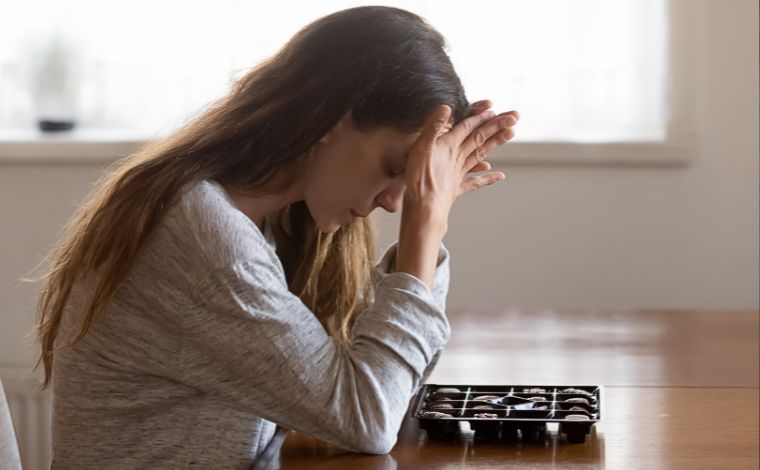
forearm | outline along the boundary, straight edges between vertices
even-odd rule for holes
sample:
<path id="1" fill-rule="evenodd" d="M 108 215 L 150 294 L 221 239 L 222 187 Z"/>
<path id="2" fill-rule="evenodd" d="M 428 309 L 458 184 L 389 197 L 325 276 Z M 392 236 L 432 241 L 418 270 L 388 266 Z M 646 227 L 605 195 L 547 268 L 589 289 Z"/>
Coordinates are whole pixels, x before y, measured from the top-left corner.
<path id="1" fill-rule="evenodd" d="M 421 282 L 408 276 L 387 276 L 376 286 L 374 303 L 357 315 L 350 344 L 338 346 L 320 325 L 315 315 L 288 288 L 283 274 L 258 257 L 212 271 L 193 295 L 191 304 L 199 306 L 182 312 L 183 338 L 179 373 L 183 382 L 233 402 L 256 415 L 286 427 L 313 435 L 329 443 L 354 451 L 385 453 L 393 446 L 408 404 L 408 399 L 435 355 L 449 339 L 450 327 L 443 311 Z M 282 395 L 282 388 L 297 386 L 299 393 Z"/>
<path id="2" fill-rule="evenodd" d="M 395 271 L 408 273 L 420 279 L 432 290 L 434 285 L 436 266 L 441 243 L 446 232 L 446 221 L 427 211 L 419 210 L 409 210 L 405 208 L 401 222 Z"/>

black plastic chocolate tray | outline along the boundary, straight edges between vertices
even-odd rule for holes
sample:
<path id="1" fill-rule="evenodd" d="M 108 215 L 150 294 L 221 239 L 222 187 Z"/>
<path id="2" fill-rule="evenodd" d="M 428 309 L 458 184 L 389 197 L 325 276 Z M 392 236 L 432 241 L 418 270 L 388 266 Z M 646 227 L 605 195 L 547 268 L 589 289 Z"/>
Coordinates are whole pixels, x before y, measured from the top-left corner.
<path id="1" fill-rule="evenodd" d="M 537 441 L 545 439 L 547 423 L 558 423 L 560 433 L 565 433 L 569 443 L 583 443 L 592 426 L 601 419 L 601 386 L 541 385 L 453 385 L 425 384 L 420 390 L 412 407 L 412 417 L 419 419 L 421 428 L 426 430 L 431 439 L 453 439 L 460 435 L 460 422 L 467 421 L 474 432 L 475 439 L 492 439 Z"/>

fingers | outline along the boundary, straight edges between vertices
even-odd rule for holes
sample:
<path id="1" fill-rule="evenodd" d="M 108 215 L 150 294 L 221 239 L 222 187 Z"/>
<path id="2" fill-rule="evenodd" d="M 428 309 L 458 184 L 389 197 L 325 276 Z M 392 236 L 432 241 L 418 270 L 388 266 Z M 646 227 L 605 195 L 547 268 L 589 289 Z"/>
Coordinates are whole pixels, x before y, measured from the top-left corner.
<path id="1" fill-rule="evenodd" d="M 477 148 L 466 158 L 463 168 L 468 172 L 479 171 L 474 169 L 488 163 L 484 160 L 490 152 L 495 148 L 504 144 L 514 136 L 514 132 L 510 129 L 499 133 L 490 139 L 482 146 Z"/>
<path id="2" fill-rule="evenodd" d="M 460 147 L 460 155 L 467 155 L 468 160 L 474 152 L 477 160 L 483 160 L 488 152 L 497 146 L 502 145 L 512 138 L 514 134 L 512 127 L 517 123 L 517 119 L 512 111 L 508 113 L 503 113 L 474 130 L 465 140 Z"/>
<path id="3" fill-rule="evenodd" d="M 483 112 L 491 108 L 493 104 L 490 100 L 481 100 L 476 102 L 475 102 L 470 105 L 470 111 L 467 116 L 472 116 Z"/>
<path id="4" fill-rule="evenodd" d="M 492 185 L 505 179 L 505 174 L 498 171 L 479 176 L 469 176 L 465 177 L 460 187 L 460 195 L 466 193 L 482 188 L 482 187 Z"/>
<path id="5" fill-rule="evenodd" d="M 465 171 L 465 173 L 469 173 L 486 171 L 491 169 L 491 165 L 490 162 L 486 161 L 478 161 L 473 167 Z"/>
<path id="6" fill-rule="evenodd" d="M 474 130 L 479 128 L 484 124 L 495 117 L 495 113 L 489 110 L 480 113 L 471 115 L 460 122 L 450 130 L 447 136 L 453 146 L 458 147 L 467 139 Z"/>
<path id="7" fill-rule="evenodd" d="M 439 135 L 446 131 L 449 125 L 449 121 L 451 114 L 451 108 L 447 105 L 438 105 L 435 109 L 429 116 L 424 125 L 418 138 L 418 142 L 425 148 L 432 148 L 432 147 Z"/>

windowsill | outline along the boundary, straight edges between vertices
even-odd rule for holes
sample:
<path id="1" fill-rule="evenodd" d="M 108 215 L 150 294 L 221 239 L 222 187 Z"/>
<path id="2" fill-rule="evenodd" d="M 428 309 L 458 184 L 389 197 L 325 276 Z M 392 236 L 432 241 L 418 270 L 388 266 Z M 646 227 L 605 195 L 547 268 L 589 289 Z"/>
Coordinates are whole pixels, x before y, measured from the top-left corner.
<path id="1" fill-rule="evenodd" d="M 605 142 L 595 143 L 563 141 L 522 141 L 517 140 L 493 151 L 488 159 L 494 167 L 511 166 L 684 166 L 695 160 L 696 148 L 695 144 L 687 142 L 661 141 Z M 87 130 L 48 135 L 37 131 L 0 132 L 0 163 L 25 164 L 109 164 L 121 158 L 138 152 L 149 141 L 144 135 L 135 132 L 104 130 Z"/>
<path id="2" fill-rule="evenodd" d="M 29 164 L 108 164 L 121 158 L 139 151 L 148 141 L 146 134 L 133 131 L 88 129 L 90 130 L 77 130 L 58 133 L 44 133 L 34 130 L 0 131 L 0 163 Z"/>
<path id="3" fill-rule="evenodd" d="M 489 160 L 494 167 L 507 166 L 606 166 L 637 167 L 675 167 L 688 165 L 696 159 L 696 144 L 689 142 L 663 141 L 600 142 L 544 141 L 523 142 L 515 141 L 495 150 L 491 153 Z"/>

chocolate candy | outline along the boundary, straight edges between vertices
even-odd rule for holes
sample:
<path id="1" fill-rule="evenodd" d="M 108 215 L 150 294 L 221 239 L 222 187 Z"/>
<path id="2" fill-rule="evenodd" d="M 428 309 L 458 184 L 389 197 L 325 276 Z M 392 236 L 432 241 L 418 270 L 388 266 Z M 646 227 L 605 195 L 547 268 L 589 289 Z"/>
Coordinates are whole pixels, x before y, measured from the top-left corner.
<path id="1" fill-rule="evenodd" d="M 562 390 L 562 393 L 577 394 L 581 394 L 590 397 L 594 396 L 593 395 L 592 393 L 585 390 L 574 388 L 566 388 Z"/>
<path id="2" fill-rule="evenodd" d="M 495 408 L 489 405 L 478 405 L 471 408 L 476 409 L 487 409 L 491 410 L 495 409 Z"/>
<path id="3" fill-rule="evenodd" d="M 488 418 L 492 419 L 494 418 L 498 418 L 498 415 L 494 413 L 478 413 L 474 414 L 475 419 L 476 418 Z"/>
<path id="4" fill-rule="evenodd" d="M 572 414 L 570 414 L 566 416 L 565 417 L 566 420 L 575 421 L 583 421 L 590 420 L 590 417 L 586 415 Z"/>
<path id="5" fill-rule="evenodd" d="M 435 403 L 430 406 L 429 405 L 429 410 L 435 411 L 452 410 L 453 408 L 454 407 L 450 404 L 446 403 Z"/>
<path id="6" fill-rule="evenodd" d="M 588 405 L 590 405 L 590 403 L 588 399 L 578 397 L 580 398 L 570 398 L 565 400 L 565 403 L 580 403 Z"/>
<path id="7" fill-rule="evenodd" d="M 576 406 L 574 406 L 568 411 L 580 411 L 585 412 L 588 411 L 584 408 Z"/>
<path id="8" fill-rule="evenodd" d="M 531 397 L 528 399 L 535 401 L 547 401 L 547 398 L 542 396 L 534 396 L 536 397 Z"/>
<path id="9" fill-rule="evenodd" d="M 526 388 L 522 391 L 525 393 L 531 393 L 542 394 L 547 393 L 545 388 Z"/>
<path id="10" fill-rule="evenodd" d="M 422 413 L 422 417 L 425 418 L 434 418 L 439 419 L 448 418 L 452 418 L 451 414 L 444 413 L 432 411 L 426 411 Z"/>
<path id="11" fill-rule="evenodd" d="M 455 397 L 463 392 L 458 388 L 450 387 L 442 387 L 435 390 L 431 395 L 433 397 L 437 400 L 441 400 L 445 398 L 451 398 L 450 395 L 454 395 Z"/>
<path id="12" fill-rule="evenodd" d="M 483 395 L 473 398 L 473 400 L 480 401 L 496 400 L 501 398 L 500 396 L 494 395 Z"/>

